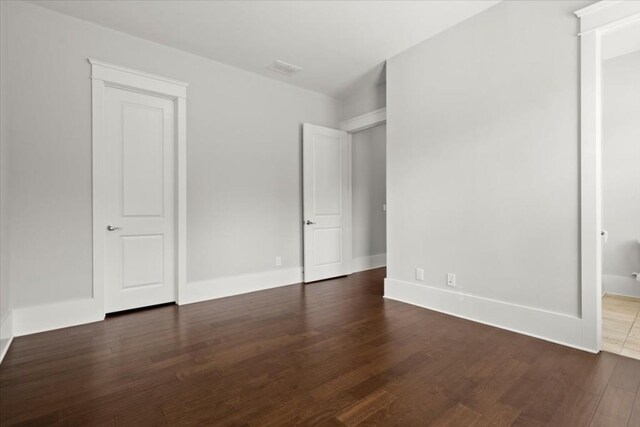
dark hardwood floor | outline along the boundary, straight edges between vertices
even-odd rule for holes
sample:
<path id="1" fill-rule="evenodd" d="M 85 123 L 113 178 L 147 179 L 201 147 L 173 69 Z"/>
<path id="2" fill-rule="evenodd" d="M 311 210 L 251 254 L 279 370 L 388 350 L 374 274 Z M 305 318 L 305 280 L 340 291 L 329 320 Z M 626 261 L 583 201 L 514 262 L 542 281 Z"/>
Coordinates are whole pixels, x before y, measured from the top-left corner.
<path id="1" fill-rule="evenodd" d="M 0 424 L 5 425 L 132 425 L 136 426 L 179 425 L 380 425 L 423 426 L 427 424 L 461 426 L 479 425 L 640 426 L 640 361 L 605 353 L 594 355 L 382 298 L 384 270 L 380 269 L 306 286 L 297 285 L 185 306 L 167 306 L 109 317 L 102 322 L 17 338 L 0 366 Z"/>

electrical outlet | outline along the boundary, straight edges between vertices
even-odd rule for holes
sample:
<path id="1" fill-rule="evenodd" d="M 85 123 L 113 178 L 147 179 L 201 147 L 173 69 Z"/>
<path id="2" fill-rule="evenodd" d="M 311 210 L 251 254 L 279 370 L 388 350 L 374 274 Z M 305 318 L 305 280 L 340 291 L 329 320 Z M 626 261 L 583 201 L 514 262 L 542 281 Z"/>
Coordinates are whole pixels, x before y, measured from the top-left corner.
<path id="1" fill-rule="evenodd" d="M 281 256 L 277 256 L 275 262 L 276 266 L 282 266 L 282 258 Z"/>
<path id="2" fill-rule="evenodd" d="M 448 273 L 447 276 L 447 286 L 454 287 L 456 286 L 456 278 L 454 273 Z"/>
<path id="3" fill-rule="evenodd" d="M 415 270 L 416 276 L 416 280 L 424 281 L 424 270 L 421 268 L 416 268 L 416 272 Z"/>

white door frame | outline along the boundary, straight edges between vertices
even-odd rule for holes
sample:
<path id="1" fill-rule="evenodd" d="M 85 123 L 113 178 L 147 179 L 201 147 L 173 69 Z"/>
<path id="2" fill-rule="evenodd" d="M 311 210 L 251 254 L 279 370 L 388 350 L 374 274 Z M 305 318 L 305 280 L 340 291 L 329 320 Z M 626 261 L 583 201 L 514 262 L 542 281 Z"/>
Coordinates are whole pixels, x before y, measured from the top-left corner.
<path id="1" fill-rule="evenodd" d="M 186 284 L 186 136 L 186 100 L 188 83 L 130 69 L 88 58 L 91 68 L 92 92 L 92 188 L 93 232 L 93 298 L 104 314 L 105 287 L 104 283 L 105 263 L 105 248 L 106 166 L 106 150 L 104 104 L 106 87 L 112 87 L 166 98 L 175 101 L 175 144 L 176 164 L 174 181 L 175 189 L 175 215 L 176 251 L 175 257 L 176 267 L 176 303 L 180 304 L 185 295 L 184 288 Z"/>
<path id="2" fill-rule="evenodd" d="M 349 198 L 353 197 L 352 189 L 353 173 L 352 138 L 354 133 L 378 126 L 386 123 L 386 108 L 381 108 L 350 119 L 340 122 L 340 130 L 348 132 L 347 140 L 350 166 L 349 181 Z M 353 253 L 351 256 L 349 262 L 349 272 L 354 273 Z M 349 221 L 352 234 L 352 217 Z"/>
<path id="3" fill-rule="evenodd" d="M 345 131 L 351 134 L 386 123 L 386 108 L 382 108 L 347 120 L 341 122 L 340 126 L 340 130 Z"/>
<path id="4" fill-rule="evenodd" d="M 640 1 L 609 1 L 598 2 L 574 12 L 580 18 L 581 86 L 581 141 L 580 145 L 581 155 L 581 306 L 582 344 L 584 348 L 597 352 L 601 351 L 602 305 L 602 292 L 601 269 L 602 261 L 601 234 L 601 121 L 601 42 L 602 36 L 634 22 L 640 22 Z"/>

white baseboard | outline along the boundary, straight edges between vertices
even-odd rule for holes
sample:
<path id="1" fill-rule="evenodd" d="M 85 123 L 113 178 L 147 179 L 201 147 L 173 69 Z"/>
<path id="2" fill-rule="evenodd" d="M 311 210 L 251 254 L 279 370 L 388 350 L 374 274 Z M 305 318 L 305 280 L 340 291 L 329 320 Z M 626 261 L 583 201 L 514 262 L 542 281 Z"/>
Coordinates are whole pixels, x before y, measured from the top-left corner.
<path id="1" fill-rule="evenodd" d="M 353 258 L 351 264 L 352 273 L 378 268 L 386 266 L 386 253 L 382 253 L 384 254 L 380 254 L 363 257 Z"/>
<path id="2" fill-rule="evenodd" d="M 96 299 L 84 299 L 37 306 L 13 309 L 13 336 L 20 336 L 105 320 L 104 309 Z M 302 268 L 291 268 L 244 275 L 198 282 L 187 283 L 184 294 L 180 296 L 179 304 L 186 304 L 245 293 L 298 283 L 302 281 Z"/>
<path id="3" fill-rule="evenodd" d="M 95 299 L 82 299 L 37 306 L 13 309 L 13 332 L 14 336 L 20 336 L 78 325 L 104 320 L 104 310 L 101 304 Z"/>
<path id="4" fill-rule="evenodd" d="M 410 304 L 462 318 L 515 332 L 597 354 L 597 350 L 582 347 L 582 338 L 581 319 L 575 316 L 514 304 L 435 287 L 386 278 L 385 283 L 385 298 Z"/>
<path id="5" fill-rule="evenodd" d="M 198 302 L 252 292 L 290 285 L 302 282 L 302 270 L 299 266 L 295 268 L 281 269 L 249 274 L 196 282 L 186 283 L 184 295 L 180 295 L 180 305 Z"/>
<path id="6" fill-rule="evenodd" d="M 13 313 L 11 310 L 4 318 L 0 320 L 0 364 L 5 356 L 10 346 L 13 339 Z"/>
<path id="7" fill-rule="evenodd" d="M 631 297 L 640 298 L 640 282 L 629 276 L 630 277 L 615 275 L 602 275 L 602 284 L 603 294 L 616 295 Z"/>

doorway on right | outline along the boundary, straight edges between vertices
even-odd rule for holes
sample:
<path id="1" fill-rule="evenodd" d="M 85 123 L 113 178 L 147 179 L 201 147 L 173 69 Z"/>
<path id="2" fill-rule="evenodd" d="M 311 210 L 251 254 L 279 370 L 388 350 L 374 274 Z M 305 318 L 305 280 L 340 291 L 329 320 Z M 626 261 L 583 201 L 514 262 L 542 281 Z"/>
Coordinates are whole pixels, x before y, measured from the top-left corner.
<path id="1" fill-rule="evenodd" d="M 602 315 L 602 350 L 640 359 L 640 134 L 640 23 L 635 23 L 605 35 L 602 40 L 602 240 L 602 284 L 603 294 Z"/>
<path id="2" fill-rule="evenodd" d="M 379 267 L 386 266 L 386 139 L 386 123 L 352 133 L 352 210 L 353 214 L 352 227 L 353 234 L 352 257 L 352 272 L 361 271 Z"/>

